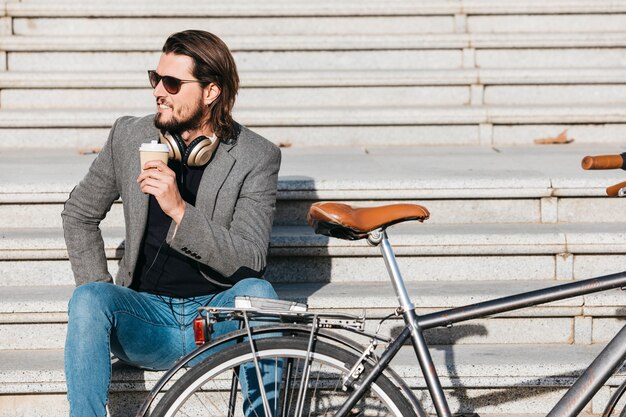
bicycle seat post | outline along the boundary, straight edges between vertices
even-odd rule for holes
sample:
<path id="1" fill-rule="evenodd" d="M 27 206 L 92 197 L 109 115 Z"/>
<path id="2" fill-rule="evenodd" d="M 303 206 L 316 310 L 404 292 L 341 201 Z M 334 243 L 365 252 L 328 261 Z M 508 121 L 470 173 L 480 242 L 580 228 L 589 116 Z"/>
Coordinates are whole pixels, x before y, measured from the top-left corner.
<path id="1" fill-rule="evenodd" d="M 409 297 L 404 281 L 401 274 L 392 248 L 388 240 L 386 231 L 378 231 L 378 235 L 367 240 L 374 244 L 379 243 L 381 247 L 381 251 L 389 276 L 391 280 L 398 300 L 403 311 L 406 312 L 414 310 L 414 306 Z"/>
<path id="2" fill-rule="evenodd" d="M 434 364 L 421 328 L 418 324 L 418 317 L 414 306 L 409 297 L 405 284 L 398 267 L 394 253 L 390 244 L 385 230 L 380 230 L 369 234 L 368 241 L 372 244 L 376 245 L 380 244 L 382 254 L 398 300 L 402 309 L 402 313 L 405 323 L 410 326 L 412 343 L 416 354 L 436 411 L 439 417 L 450 417 L 451 413 L 439 379 L 436 373 Z"/>

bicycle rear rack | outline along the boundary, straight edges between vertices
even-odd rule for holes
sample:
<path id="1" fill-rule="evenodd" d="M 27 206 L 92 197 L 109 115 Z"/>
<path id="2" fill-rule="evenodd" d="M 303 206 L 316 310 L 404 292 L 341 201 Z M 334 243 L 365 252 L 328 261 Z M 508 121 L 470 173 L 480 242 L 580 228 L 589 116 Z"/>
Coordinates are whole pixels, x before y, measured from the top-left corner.
<path id="1" fill-rule="evenodd" d="M 236 307 L 213 307 L 205 306 L 198 309 L 199 315 L 193 323 L 196 342 L 198 346 L 208 342 L 211 337 L 213 324 L 220 321 L 237 320 L 246 325 L 248 320 L 253 321 L 275 322 L 301 324 L 309 325 L 313 334 L 318 328 L 346 330 L 389 343 L 389 338 L 365 330 L 366 312 L 359 316 L 347 313 L 317 312 L 310 312 L 305 304 L 281 300 L 265 299 L 260 299 L 252 297 L 241 297 L 241 300 L 236 300 Z"/>

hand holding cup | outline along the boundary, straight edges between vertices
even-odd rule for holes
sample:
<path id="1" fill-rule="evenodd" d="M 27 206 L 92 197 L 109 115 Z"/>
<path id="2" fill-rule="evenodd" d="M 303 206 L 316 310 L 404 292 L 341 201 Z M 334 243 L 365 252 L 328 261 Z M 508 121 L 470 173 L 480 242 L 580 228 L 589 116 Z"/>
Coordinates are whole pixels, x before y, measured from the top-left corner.
<path id="1" fill-rule="evenodd" d="M 142 192 L 154 196 L 164 213 L 170 217 L 179 225 L 185 212 L 186 204 L 181 195 L 177 185 L 175 172 L 170 169 L 167 164 L 168 158 L 168 149 L 166 145 L 155 142 L 148 144 L 144 143 L 140 148 L 140 156 L 142 171 L 137 180 Z"/>

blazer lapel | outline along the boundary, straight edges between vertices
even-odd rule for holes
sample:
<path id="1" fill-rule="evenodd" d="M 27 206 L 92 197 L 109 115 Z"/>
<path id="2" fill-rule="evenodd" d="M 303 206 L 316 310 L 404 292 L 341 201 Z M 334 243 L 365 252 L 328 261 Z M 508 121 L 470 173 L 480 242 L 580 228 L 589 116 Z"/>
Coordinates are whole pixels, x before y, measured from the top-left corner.
<path id="1" fill-rule="evenodd" d="M 236 160 L 229 152 L 234 145 L 230 144 L 220 143 L 216 150 L 213 158 L 205 168 L 199 187 L 196 200 L 196 206 L 207 213 L 211 213 L 212 217 L 215 206 L 218 193 L 229 174 Z"/>

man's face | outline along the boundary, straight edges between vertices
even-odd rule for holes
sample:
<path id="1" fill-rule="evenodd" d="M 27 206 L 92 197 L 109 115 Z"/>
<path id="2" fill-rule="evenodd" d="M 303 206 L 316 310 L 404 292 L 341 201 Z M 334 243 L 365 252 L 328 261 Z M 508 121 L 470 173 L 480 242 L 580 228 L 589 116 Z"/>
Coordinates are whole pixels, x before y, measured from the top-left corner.
<path id="1" fill-rule="evenodd" d="M 201 125 L 209 116 L 208 106 L 204 105 L 202 85 L 198 83 L 182 83 L 179 93 L 171 94 L 164 88 L 163 83 L 159 83 L 154 89 L 153 94 L 156 98 L 157 110 L 154 121 L 155 126 L 160 129 L 181 134 L 186 131 L 199 129 Z M 192 58 L 184 55 L 168 54 L 162 54 L 156 72 L 162 76 L 169 76 L 184 80 L 196 80 L 192 74 L 193 62 Z"/>

